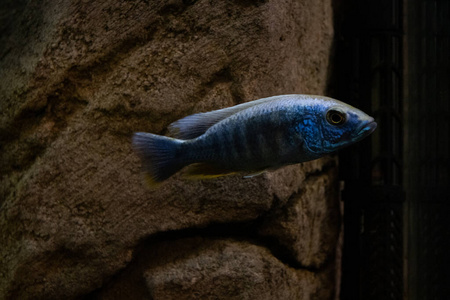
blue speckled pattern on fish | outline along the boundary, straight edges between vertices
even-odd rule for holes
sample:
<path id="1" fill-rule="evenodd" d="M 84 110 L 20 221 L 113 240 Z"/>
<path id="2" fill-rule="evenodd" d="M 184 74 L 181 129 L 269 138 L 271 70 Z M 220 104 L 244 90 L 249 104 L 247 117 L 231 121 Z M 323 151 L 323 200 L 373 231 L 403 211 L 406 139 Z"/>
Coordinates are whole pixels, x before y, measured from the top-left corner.
<path id="1" fill-rule="evenodd" d="M 188 177 L 205 178 L 216 177 L 236 173 L 259 174 L 266 170 L 272 170 L 286 165 L 299 163 L 315 159 L 361 140 L 373 132 L 376 127 L 374 119 L 356 108 L 334 99 L 322 96 L 308 95 L 282 95 L 257 100 L 219 110 L 191 115 L 172 123 L 169 127 L 170 138 L 149 133 L 137 132 L 133 138 L 133 146 L 141 158 L 148 181 L 151 185 L 162 182 L 183 168 L 189 166 L 185 173 Z"/>

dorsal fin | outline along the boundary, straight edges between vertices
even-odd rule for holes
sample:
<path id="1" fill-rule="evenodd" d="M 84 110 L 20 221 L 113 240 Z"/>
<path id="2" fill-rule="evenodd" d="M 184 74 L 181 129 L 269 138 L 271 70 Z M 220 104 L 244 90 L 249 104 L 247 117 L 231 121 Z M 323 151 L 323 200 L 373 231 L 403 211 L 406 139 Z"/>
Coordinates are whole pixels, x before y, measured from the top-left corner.
<path id="1" fill-rule="evenodd" d="M 287 95 L 282 96 L 275 96 L 252 101 L 226 108 L 218 110 L 203 113 L 199 113 L 191 115 L 171 123 L 168 128 L 170 136 L 180 139 L 193 139 L 205 133 L 210 127 L 224 119 L 238 112 L 260 104 L 281 99 Z"/>

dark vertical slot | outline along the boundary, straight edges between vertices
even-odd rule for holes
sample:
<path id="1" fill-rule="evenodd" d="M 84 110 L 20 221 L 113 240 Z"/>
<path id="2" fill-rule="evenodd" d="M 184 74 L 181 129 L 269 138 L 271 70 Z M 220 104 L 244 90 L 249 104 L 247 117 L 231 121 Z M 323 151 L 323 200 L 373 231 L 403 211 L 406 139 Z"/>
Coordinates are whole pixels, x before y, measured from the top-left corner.
<path id="1" fill-rule="evenodd" d="M 351 0 L 338 2 L 337 11 L 345 17 L 337 20 L 336 79 L 336 97 L 350 103 L 375 117 L 379 127 L 371 137 L 340 153 L 340 177 L 345 183 L 342 199 L 344 203 L 344 242 L 342 291 L 341 298 L 350 300 L 367 299 L 404 299 L 404 193 L 402 185 L 403 177 L 403 83 L 403 2 L 398 0 L 381 0 L 362 1 Z"/>
<path id="2" fill-rule="evenodd" d="M 447 269 L 450 264 L 448 253 L 450 249 L 450 153 L 449 145 L 450 129 L 450 43 L 450 2 L 446 0 L 408 0 L 406 11 L 406 52 L 405 92 L 407 99 L 405 106 L 405 127 L 408 134 L 405 139 L 405 177 L 404 181 L 408 208 L 408 248 L 406 252 L 408 264 L 407 270 L 408 298 L 412 300 L 431 299 L 447 299 L 450 292 L 450 276 Z"/>

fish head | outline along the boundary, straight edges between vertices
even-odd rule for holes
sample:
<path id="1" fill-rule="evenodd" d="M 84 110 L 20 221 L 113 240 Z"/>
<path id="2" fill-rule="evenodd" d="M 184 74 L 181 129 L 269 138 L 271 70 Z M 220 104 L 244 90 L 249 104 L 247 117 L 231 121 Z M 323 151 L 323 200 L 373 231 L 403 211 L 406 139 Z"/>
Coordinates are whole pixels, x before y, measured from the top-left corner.
<path id="1" fill-rule="evenodd" d="M 304 146 L 313 154 L 318 156 L 330 153 L 359 141 L 371 134 L 376 129 L 377 124 L 372 117 L 366 114 L 360 110 L 342 102 L 327 97 L 326 99 L 308 107 L 307 112 L 299 125 L 304 142 Z"/>

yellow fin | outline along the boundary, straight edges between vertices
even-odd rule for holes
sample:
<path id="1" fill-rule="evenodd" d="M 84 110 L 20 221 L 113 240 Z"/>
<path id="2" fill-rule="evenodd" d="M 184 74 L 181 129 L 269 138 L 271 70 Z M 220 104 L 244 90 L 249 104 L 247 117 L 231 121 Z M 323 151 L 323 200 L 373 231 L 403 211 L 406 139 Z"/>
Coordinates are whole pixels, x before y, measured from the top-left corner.
<path id="1" fill-rule="evenodd" d="M 183 175 L 190 179 L 208 179 L 235 174 L 236 172 L 216 165 L 205 163 L 199 163 L 188 166 L 186 169 L 186 171 Z"/>
<path id="2" fill-rule="evenodd" d="M 161 184 L 163 182 L 156 181 L 150 174 L 146 173 L 144 173 L 143 179 L 145 183 L 145 184 L 148 188 L 152 190 L 158 188 Z"/>

